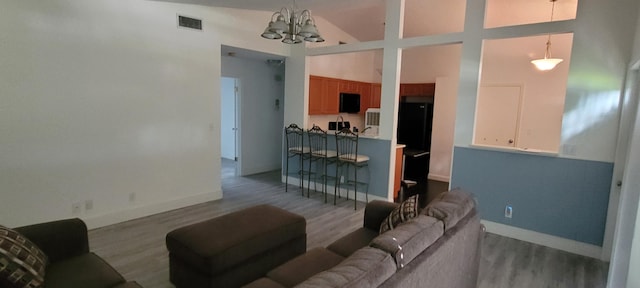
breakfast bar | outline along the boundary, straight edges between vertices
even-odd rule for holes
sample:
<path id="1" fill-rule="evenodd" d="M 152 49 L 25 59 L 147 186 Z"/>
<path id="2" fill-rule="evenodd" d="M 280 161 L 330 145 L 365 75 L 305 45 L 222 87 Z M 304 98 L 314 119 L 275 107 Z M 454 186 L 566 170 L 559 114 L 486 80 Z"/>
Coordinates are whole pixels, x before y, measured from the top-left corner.
<path id="1" fill-rule="evenodd" d="M 390 196 L 394 198 L 396 191 L 390 195 L 388 178 L 391 150 L 391 140 L 380 139 L 376 136 L 361 134 L 359 136 L 358 153 L 369 157 L 368 169 L 361 169 L 358 173 L 359 182 L 363 182 L 368 183 L 368 190 L 369 200 L 380 199 L 388 200 Z M 329 179 L 327 183 L 329 194 L 333 191 L 335 183 L 335 165 L 330 165 L 327 172 Z M 327 136 L 327 150 L 336 150 L 336 140 L 335 131 L 328 131 Z M 299 168 L 299 161 L 290 161 L 289 171 L 297 171 Z M 299 185 L 299 178 L 292 174 L 287 182 L 291 185 Z M 314 187 L 314 177 L 311 178 L 311 183 L 307 183 L 307 177 L 305 176 L 304 182 L 304 187 Z M 358 191 L 358 200 L 364 201 L 365 199 L 363 191 L 359 186 Z M 394 190 L 399 190 L 399 180 L 400 174 L 398 169 L 395 179 L 398 185 L 394 185 Z M 305 160 L 303 165 L 305 165 L 305 172 L 307 169 L 308 161 Z M 401 168 L 397 164 L 402 162 L 401 157 L 396 163 L 396 167 Z M 307 133 L 304 133 L 304 140 L 307 144 Z M 403 148 L 403 145 L 398 145 L 399 150 Z M 322 184 L 318 180 L 318 188 Z M 393 155 L 398 154 L 394 150 Z"/>

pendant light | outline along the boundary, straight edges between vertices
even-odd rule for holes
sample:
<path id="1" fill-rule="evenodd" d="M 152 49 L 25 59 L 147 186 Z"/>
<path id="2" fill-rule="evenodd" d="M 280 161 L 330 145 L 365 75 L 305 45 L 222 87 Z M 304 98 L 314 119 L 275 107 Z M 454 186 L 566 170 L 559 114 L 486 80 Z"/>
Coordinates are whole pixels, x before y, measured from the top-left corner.
<path id="1" fill-rule="evenodd" d="M 261 36 L 267 39 L 282 39 L 282 42 L 288 44 L 296 44 L 304 42 L 302 41 L 313 42 L 323 42 L 325 41 L 320 35 L 309 10 L 298 11 L 294 1 L 293 7 L 289 8 L 281 8 L 281 10 L 273 14 L 270 21 Z"/>
<path id="2" fill-rule="evenodd" d="M 532 60 L 531 63 L 535 65 L 538 70 L 545 71 L 551 70 L 555 68 L 559 63 L 563 61 L 563 59 L 557 58 L 551 58 L 550 50 L 551 42 L 551 33 L 548 36 L 544 58 L 540 59 Z M 555 5 L 556 0 L 550 0 L 552 2 L 551 17 L 550 22 L 552 22 L 554 13 Z"/>

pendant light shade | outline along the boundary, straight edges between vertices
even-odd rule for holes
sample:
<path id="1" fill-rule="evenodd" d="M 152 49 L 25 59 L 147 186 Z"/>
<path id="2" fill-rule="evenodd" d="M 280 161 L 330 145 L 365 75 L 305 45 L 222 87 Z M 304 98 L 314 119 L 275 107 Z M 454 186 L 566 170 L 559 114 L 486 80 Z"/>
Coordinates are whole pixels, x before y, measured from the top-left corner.
<path id="1" fill-rule="evenodd" d="M 273 26 L 274 22 L 270 22 L 268 26 L 261 35 L 263 38 L 270 39 L 279 39 L 283 38 L 282 35 L 275 32 L 271 31 L 271 27 Z"/>
<path id="2" fill-rule="evenodd" d="M 551 46 L 551 34 L 549 34 L 546 46 L 544 58 L 540 59 L 532 60 L 531 63 L 534 64 L 537 69 L 541 71 L 548 71 L 553 69 L 564 60 L 560 58 L 551 58 L 550 48 Z M 550 0 L 552 2 L 551 17 L 550 22 L 552 22 L 554 13 L 555 5 L 556 0 Z"/>
<path id="3" fill-rule="evenodd" d="M 545 59 L 539 59 L 531 61 L 536 67 L 537 69 L 542 71 L 546 71 L 554 69 L 557 65 L 558 64 L 563 61 L 563 59 L 555 58 L 547 58 Z"/>
<path id="4" fill-rule="evenodd" d="M 550 49 L 551 43 L 550 39 L 551 35 L 549 35 L 549 39 L 548 39 L 544 58 L 535 60 L 532 60 L 531 63 L 535 65 L 538 70 L 542 71 L 546 71 L 554 69 L 557 65 L 563 61 L 563 59 L 557 58 L 550 58 Z"/>
<path id="5" fill-rule="evenodd" d="M 317 28 L 311 19 L 308 19 L 298 34 L 298 35 L 302 36 L 306 38 L 314 37 L 318 37 L 319 35 Z"/>

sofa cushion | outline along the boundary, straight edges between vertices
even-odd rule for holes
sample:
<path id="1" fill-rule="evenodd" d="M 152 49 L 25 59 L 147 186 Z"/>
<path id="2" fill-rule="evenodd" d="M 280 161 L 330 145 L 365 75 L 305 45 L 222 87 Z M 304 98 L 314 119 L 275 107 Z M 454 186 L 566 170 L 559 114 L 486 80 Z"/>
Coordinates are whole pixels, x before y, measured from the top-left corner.
<path id="1" fill-rule="evenodd" d="M 122 276 L 101 258 L 93 253 L 88 253 L 83 255 L 54 263 L 48 266 L 45 280 L 46 288 L 84 288 L 88 287 L 97 288 L 103 288 L 112 287 L 125 282 Z"/>
<path id="2" fill-rule="evenodd" d="M 392 230 L 380 235 L 371 241 L 371 246 L 385 251 L 389 253 L 393 256 L 398 268 L 403 268 L 405 264 L 409 263 L 418 255 L 441 237 L 444 233 L 443 223 L 435 218 L 423 215 L 421 215 L 408 222 Z"/>
<path id="3" fill-rule="evenodd" d="M 371 247 L 365 247 L 356 251 L 349 257 L 336 266 L 318 274 L 299 284 L 296 288 L 309 288 L 342 287 L 360 288 L 377 287 L 393 275 L 396 271 L 396 266 L 392 258 L 387 252 Z"/>
<path id="4" fill-rule="evenodd" d="M 423 214 L 434 217 L 444 222 L 445 231 L 456 225 L 456 223 L 466 216 L 475 206 L 475 200 L 471 194 L 459 189 L 455 189 L 450 191 L 439 194 L 423 211 Z"/>
<path id="5" fill-rule="evenodd" d="M 281 285 L 281 284 L 270 279 L 265 277 L 258 279 L 244 286 L 241 287 L 244 288 L 284 288 L 286 287 Z"/>
<path id="6" fill-rule="evenodd" d="M 361 248 L 368 246 L 371 241 L 378 235 L 377 231 L 362 227 L 356 230 L 337 240 L 328 246 L 326 248 L 344 257 L 349 257 L 352 253 Z"/>
<path id="7" fill-rule="evenodd" d="M 39 248 L 23 235 L 12 229 L 0 225 L 0 284 L 4 287 L 41 287 L 44 280 L 47 257 Z"/>
<path id="8" fill-rule="evenodd" d="M 341 262 L 345 258 L 324 248 L 315 248 L 299 256 L 276 268 L 267 273 L 267 277 L 277 282 L 286 287 L 292 287 L 302 282 L 312 276 L 333 267 Z"/>
<path id="9" fill-rule="evenodd" d="M 404 223 L 418 215 L 419 209 L 418 195 L 414 195 L 405 200 L 401 204 L 391 211 L 391 212 L 383 222 L 381 223 L 379 233 L 381 234 L 389 230 L 393 229 L 400 224 Z"/>
<path id="10" fill-rule="evenodd" d="M 381 224 L 386 217 L 400 204 L 396 203 L 378 200 L 374 200 L 366 204 L 364 215 L 364 224 L 363 226 L 372 230 L 379 231 Z"/>
<path id="11" fill-rule="evenodd" d="M 143 288 L 137 282 L 133 281 L 131 282 L 129 282 L 123 283 L 113 287 L 114 288 Z"/>

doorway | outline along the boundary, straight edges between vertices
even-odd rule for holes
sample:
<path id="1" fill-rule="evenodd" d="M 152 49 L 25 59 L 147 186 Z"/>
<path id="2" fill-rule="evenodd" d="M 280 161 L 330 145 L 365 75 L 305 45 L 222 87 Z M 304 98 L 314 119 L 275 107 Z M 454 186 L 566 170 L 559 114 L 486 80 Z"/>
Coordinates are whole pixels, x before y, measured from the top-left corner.
<path id="1" fill-rule="evenodd" d="M 284 86 L 285 60 L 277 56 L 235 47 L 223 45 L 221 51 L 221 102 L 220 106 L 222 119 L 221 126 L 221 156 L 224 160 L 220 175 L 223 179 L 228 175 L 239 177 L 281 169 L 282 157 L 282 142 L 281 138 L 284 119 L 284 109 L 280 109 L 284 102 Z M 234 99 L 228 95 L 236 95 Z M 235 145 L 230 141 L 235 140 Z M 224 173 L 229 170 L 229 174 Z"/>
<path id="2" fill-rule="evenodd" d="M 237 139 L 238 135 L 238 117 L 237 117 L 239 86 L 239 79 L 230 77 L 221 77 L 221 127 L 220 131 L 221 147 L 221 178 L 235 177 L 237 175 L 238 165 L 238 143 Z"/>

